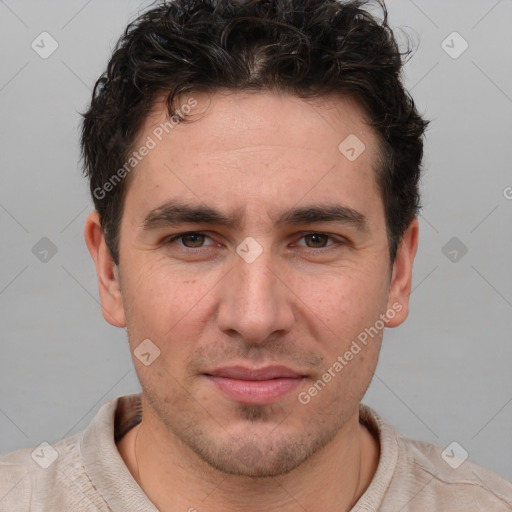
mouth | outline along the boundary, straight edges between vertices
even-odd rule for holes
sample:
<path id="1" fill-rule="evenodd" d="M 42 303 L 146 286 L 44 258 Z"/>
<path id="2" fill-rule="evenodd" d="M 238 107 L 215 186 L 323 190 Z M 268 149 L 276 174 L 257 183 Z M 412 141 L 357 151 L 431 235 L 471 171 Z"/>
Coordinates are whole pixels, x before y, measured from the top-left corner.
<path id="1" fill-rule="evenodd" d="M 218 390 L 230 399 L 240 403 L 258 405 L 274 403 L 295 389 L 302 383 L 306 376 L 284 366 L 272 366 L 256 369 L 240 366 L 230 366 L 216 369 L 203 374 Z"/>

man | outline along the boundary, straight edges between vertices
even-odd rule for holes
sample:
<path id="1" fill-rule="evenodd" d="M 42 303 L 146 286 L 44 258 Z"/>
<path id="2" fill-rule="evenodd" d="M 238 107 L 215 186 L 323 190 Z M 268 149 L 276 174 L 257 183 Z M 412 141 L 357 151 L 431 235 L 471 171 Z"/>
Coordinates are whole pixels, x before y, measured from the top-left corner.
<path id="1" fill-rule="evenodd" d="M 97 82 L 89 110 L 83 115 L 82 152 L 96 210 L 86 218 L 85 240 L 96 265 L 103 316 L 112 325 L 125 328 L 143 392 L 105 403 L 84 432 L 42 449 L 39 465 L 26 449 L 3 457 L 0 467 L 1 510 L 168 511 L 427 511 L 512 510 L 512 484 L 466 460 L 455 469 L 443 461 L 439 447 L 401 437 L 362 401 L 376 367 L 384 328 L 400 325 L 407 318 L 413 262 L 418 245 L 418 184 L 426 124 L 400 83 L 402 60 L 385 15 L 380 22 L 355 2 L 328 0 L 178 0 L 154 7 L 130 25 L 114 51 L 106 72 Z"/>

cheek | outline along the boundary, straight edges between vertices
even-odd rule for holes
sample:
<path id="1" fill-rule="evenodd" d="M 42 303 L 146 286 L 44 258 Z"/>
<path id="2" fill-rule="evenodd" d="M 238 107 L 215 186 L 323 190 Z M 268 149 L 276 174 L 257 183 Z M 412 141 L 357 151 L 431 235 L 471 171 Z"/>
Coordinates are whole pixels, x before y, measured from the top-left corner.
<path id="1" fill-rule="evenodd" d="M 148 327 L 153 325 L 157 320 L 165 321 L 169 321 L 168 314 L 169 311 L 176 311 L 172 304 L 176 299 L 173 292 L 176 288 L 166 275 L 162 275 L 157 266 L 151 265 L 133 265 L 129 271 L 129 277 L 123 290 L 123 294 L 129 303 L 130 318 L 128 321 L 136 325 Z"/>
<path id="2" fill-rule="evenodd" d="M 329 353 L 325 358 L 325 364 L 324 371 L 312 385 L 314 388 L 318 389 L 318 407 L 320 412 L 327 414 L 334 409 L 338 410 L 340 403 L 346 406 L 351 404 L 355 407 L 363 398 L 373 377 L 378 360 L 382 338 L 382 331 L 374 332 L 369 335 L 363 330 L 366 338 L 359 338 L 355 335 L 344 338 L 339 337 L 338 342 L 327 348 Z M 316 392 L 310 388 L 308 392 Z"/>
<path id="3" fill-rule="evenodd" d="M 374 270 L 370 272 L 363 269 L 352 269 L 340 268 L 334 273 L 322 276 L 307 276 L 296 282 L 297 289 L 303 291 L 299 293 L 301 299 L 309 310 L 309 318 L 313 312 L 317 320 L 321 320 L 327 329 L 340 340 L 346 340 L 348 336 L 357 336 L 361 330 L 374 324 L 380 314 L 384 311 L 387 301 L 386 287 L 383 279 L 372 277 L 379 274 Z"/>
<path id="4" fill-rule="evenodd" d="M 197 339 L 202 323 L 196 319 L 204 312 L 209 303 L 208 296 L 218 279 L 214 271 L 203 275 L 184 273 L 175 267 L 161 262 L 157 262 L 145 265 L 134 262 L 132 266 L 126 269 L 128 277 L 124 280 L 123 295 L 131 344 L 135 345 L 138 340 L 148 338 L 154 342 L 163 353 L 172 349 L 174 355 L 179 356 L 180 350 L 184 352 L 192 339 Z"/>
<path id="5" fill-rule="evenodd" d="M 152 262 L 134 261 L 128 270 L 129 276 L 127 280 L 127 285 L 123 291 L 130 301 L 131 308 L 137 319 L 143 321 L 158 318 L 168 321 L 171 315 L 179 315 L 182 309 L 186 309 L 186 303 L 193 299 L 194 291 L 184 283 L 179 271 L 158 261 Z"/>

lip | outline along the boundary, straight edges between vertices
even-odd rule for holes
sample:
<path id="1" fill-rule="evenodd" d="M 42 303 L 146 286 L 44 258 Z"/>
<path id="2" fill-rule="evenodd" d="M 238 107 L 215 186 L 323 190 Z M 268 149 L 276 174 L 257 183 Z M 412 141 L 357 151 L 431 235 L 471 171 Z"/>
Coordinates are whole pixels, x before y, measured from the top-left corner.
<path id="1" fill-rule="evenodd" d="M 232 400 L 240 403 L 261 405 L 273 403 L 289 393 L 302 383 L 305 376 L 285 366 L 268 366 L 263 368 L 255 369 L 239 366 L 230 366 L 216 369 L 211 371 L 205 372 L 204 376 L 211 382 L 225 395 Z"/>
<path id="2" fill-rule="evenodd" d="M 253 369 L 241 366 L 230 366 L 216 369 L 211 371 L 205 372 L 208 375 L 234 379 L 252 381 L 260 381 L 281 378 L 296 378 L 304 376 L 285 366 L 269 366 L 257 369 Z"/>

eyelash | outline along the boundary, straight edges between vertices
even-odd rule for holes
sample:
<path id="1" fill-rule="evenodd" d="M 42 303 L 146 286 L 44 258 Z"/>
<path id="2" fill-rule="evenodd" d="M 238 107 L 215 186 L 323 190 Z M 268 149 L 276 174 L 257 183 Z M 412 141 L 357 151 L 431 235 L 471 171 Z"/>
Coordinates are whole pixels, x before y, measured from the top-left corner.
<path id="1" fill-rule="evenodd" d="M 300 238 L 313 235 L 318 235 L 325 236 L 333 241 L 333 243 L 324 247 L 316 248 L 309 247 L 305 246 L 301 246 L 305 249 L 311 251 L 318 252 L 321 250 L 327 250 L 331 247 L 338 245 L 346 245 L 347 243 L 346 239 L 335 237 L 327 233 L 320 232 L 316 231 L 310 231 L 312 232 L 303 233 Z M 164 245 L 169 245 L 177 240 L 182 239 L 187 236 L 194 235 L 201 235 L 207 238 L 211 239 L 205 232 L 197 231 L 191 231 L 189 232 L 181 233 L 173 236 L 164 240 Z M 198 252 L 202 250 L 207 250 L 208 246 L 204 246 L 193 248 L 182 245 L 180 247 L 185 250 L 188 250 Z"/>

